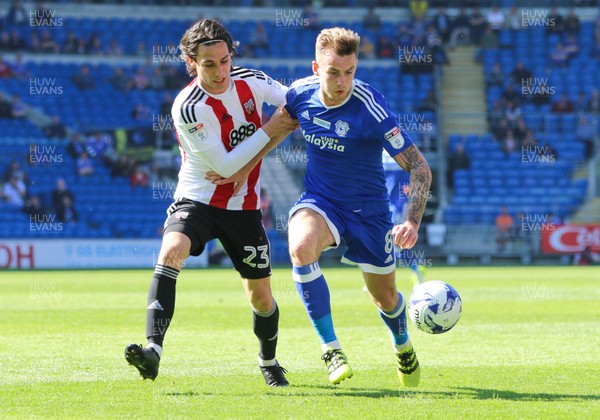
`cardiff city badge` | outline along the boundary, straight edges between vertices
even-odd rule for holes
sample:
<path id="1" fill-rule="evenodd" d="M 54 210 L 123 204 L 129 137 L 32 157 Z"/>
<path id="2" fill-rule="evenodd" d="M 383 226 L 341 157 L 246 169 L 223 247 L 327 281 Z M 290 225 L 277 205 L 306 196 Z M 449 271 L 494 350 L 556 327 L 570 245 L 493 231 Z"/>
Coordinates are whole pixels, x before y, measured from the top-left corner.
<path id="1" fill-rule="evenodd" d="M 349 124 L 346 122 L 339 120 L 335 123 L 335 131 L 337 135 L 341 137 L 345 137 L 349 130 Z"/>

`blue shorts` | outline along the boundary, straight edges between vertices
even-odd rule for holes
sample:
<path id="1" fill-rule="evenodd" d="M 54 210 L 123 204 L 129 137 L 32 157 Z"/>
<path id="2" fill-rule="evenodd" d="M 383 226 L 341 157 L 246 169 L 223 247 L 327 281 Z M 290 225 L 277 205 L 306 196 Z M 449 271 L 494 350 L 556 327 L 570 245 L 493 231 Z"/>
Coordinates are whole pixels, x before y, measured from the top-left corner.
<path id="1" fill-rule="evenodd" d="M 335 244 L 332 248 L 339 246 L 342 236 L 346 241 L 348 248 L 341 260 L 344 263 L 356 265 L 364 272 L 379 274 L 389 274 L 395 270 L 395 260 L 391 216 L 387 205 L 378 211 L 360 211 L 341 208 L 322 197 L 314 194 L 303 193 L 289 212 L 290 220 L 294 213 L 303 208 L 309 208 L 321 215 L 325 220 L 335 240 Z"/>

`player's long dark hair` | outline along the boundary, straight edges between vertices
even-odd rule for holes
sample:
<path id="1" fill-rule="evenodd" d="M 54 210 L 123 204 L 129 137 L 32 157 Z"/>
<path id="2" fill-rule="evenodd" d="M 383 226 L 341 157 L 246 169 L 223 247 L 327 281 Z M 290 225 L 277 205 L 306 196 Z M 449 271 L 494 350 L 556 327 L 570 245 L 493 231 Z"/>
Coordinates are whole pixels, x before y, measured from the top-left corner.
<path id="1" fill-rule="evenodd" d="M 185 63 L 187 72 L 190 76 L 196 76 L 196 69 L 193 63 L 191 65 L 186 57 L 190 57 L 195 63 L 198 51 L 198 47 L 202 44 L 220 40 L 226 42 L 230 53 L 235 54 L 238 41 L 233 41 L 231 36 L 225 27 L 218 21 L 210 19 L 201 19 L 189 28 L 185 33 L 180 41 L 179 48 L 182 53 L 180 56 Z"/>

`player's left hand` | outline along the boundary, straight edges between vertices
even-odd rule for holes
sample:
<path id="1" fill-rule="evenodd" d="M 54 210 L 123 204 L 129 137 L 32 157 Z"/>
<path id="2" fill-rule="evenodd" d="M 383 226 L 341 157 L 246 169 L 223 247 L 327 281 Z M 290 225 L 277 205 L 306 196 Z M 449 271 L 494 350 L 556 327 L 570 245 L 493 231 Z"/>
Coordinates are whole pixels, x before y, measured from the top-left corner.
<path id="1" fill-rule="evenodd" d="M 215 185 L 223 185 L 231 183 L 235 183 L 234 184 L 233 196 L 236 196 L 248 179 L 249 173 L 246 173 L 246 171 L 241 170 L 236 173 L 230 177 L 224 178 L 216 172 L 212 171 L 208 171 L 206 174 L 205 179 L 211 181 Z"/>
<path id="2" fill-rule="evenodd" d="M 418 232 L 419 226 L 409 221 L 405 221 L 403 224 L 395 225 L 392 231 L 394 238 L 394 244 L 404 249 L 411 249 L 416 243 L 418 239 Z"/>

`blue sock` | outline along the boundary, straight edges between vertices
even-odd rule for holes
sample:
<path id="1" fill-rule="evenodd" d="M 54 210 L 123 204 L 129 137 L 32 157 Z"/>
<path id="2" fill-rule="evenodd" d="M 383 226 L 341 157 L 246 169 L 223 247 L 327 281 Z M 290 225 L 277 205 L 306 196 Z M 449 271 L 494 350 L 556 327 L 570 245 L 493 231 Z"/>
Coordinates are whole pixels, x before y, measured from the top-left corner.
<path id="1" fill-rule="evenodd" d="M 391 332 L 394 345 L 398 346 L 407 343 L 408 338 L 408 334 L 406 322 L 406 306 L 402 294 L 398 292 L 398 303 L 394 309 L 391 312 L 379 311 L 381 317 Z"/>
<path id="2" fill-rule="evenodd" d="M 337 340 L 334 330 L 331 314 L 330 297 L 328 286 L 317 262 L 302 266 L 293 266 L 293 278 L 298 292 L 304 304 L 310 319 L 323 345 L 329 343 L 336 342 Z"/>

